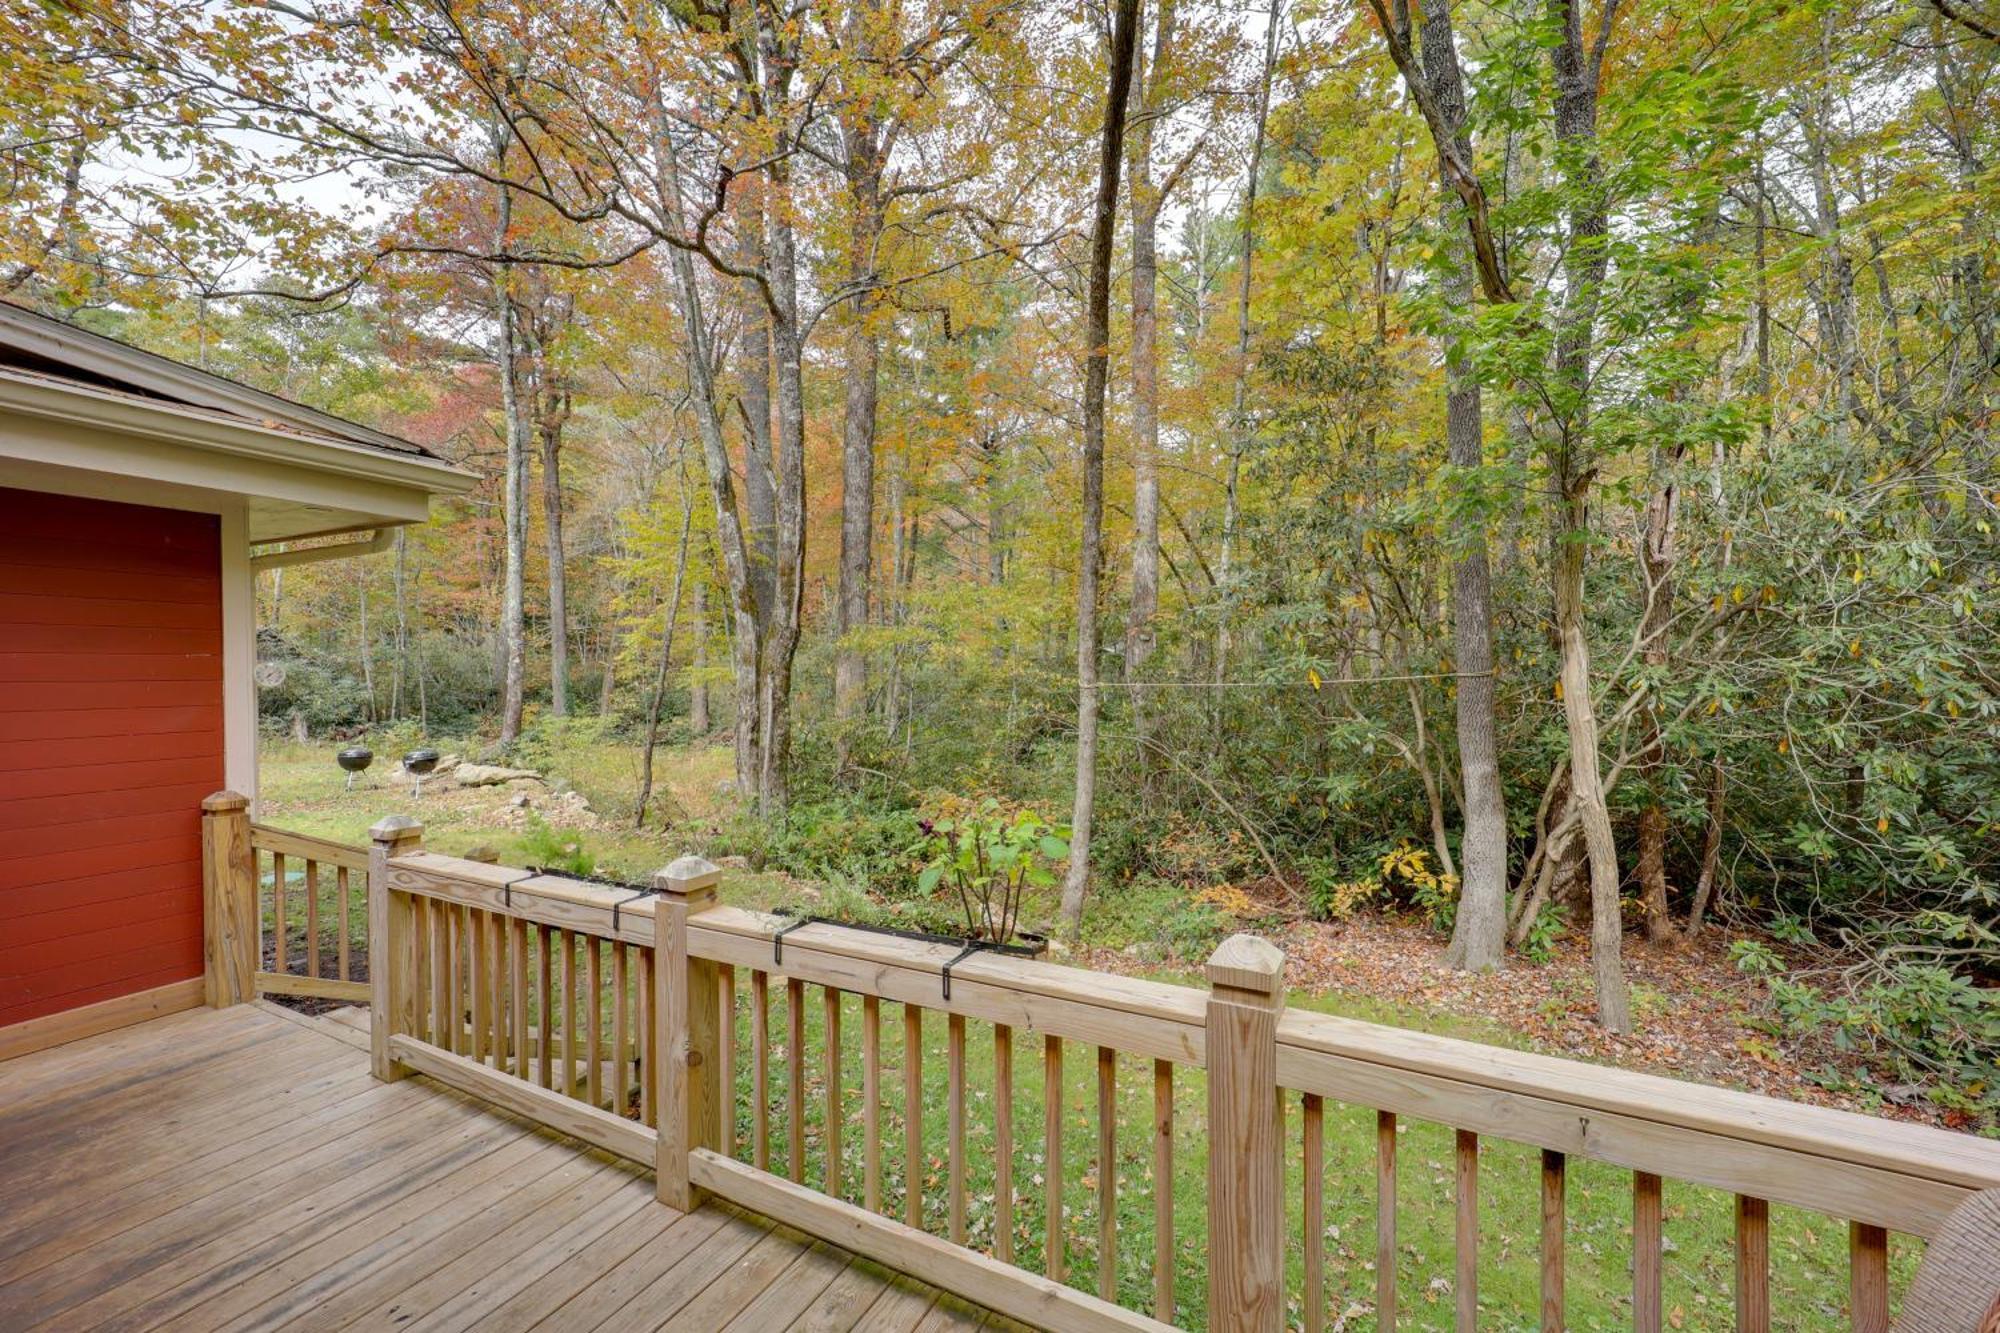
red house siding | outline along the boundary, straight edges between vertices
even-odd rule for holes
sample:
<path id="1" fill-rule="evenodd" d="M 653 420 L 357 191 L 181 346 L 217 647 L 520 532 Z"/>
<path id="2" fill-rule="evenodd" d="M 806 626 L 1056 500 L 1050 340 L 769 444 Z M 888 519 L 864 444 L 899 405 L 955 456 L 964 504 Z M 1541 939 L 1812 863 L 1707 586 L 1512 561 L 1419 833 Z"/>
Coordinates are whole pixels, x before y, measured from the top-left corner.
<path id="1" fill-rule="evenodd" d="M 0 1027 L 201 975 L 203 964 L 199 801 L 224 785 L 220 543 L 216 516 L 0 488 Z"/>

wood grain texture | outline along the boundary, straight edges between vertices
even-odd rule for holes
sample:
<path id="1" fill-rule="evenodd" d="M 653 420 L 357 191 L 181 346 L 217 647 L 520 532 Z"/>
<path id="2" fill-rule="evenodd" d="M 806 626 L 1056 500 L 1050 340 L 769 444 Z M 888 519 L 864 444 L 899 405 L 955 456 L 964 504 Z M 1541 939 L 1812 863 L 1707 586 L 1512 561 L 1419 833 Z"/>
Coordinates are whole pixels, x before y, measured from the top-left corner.
<path id="1" fill-rule="evenodd" d="M 1302 1169 L 1302 1238 L 1304 1253 L 1304 1326 L 1308 1333 L 1318 1333 L 1325 1325 L 1325 1169 L 1324 1102 L 1316 1094 L 1303 1094 L 1301 1107 Z"/>
<path id="2" fill-rule="evenodd" d="M 1376 1130 L 1376 1304 L 1378 1328 L 1394 1329 L 1397 1317 L 1397 1118 L 1394 1112 L 1378 1111 Z"/>
<path id="3" fill-rule="evenodd" d="M 1887 1234 L 1885 1229 L 1854 1221 L 1849 1228 L 1850 1286 L 1850 1324 L 1855 1333 L 1887 1333 L 1889 1293 L 1887 1265 Z"/>
<path id="4" fill-rule="evenodd" d="M 1662 1263 L 1663 1245 L 1662 1183 L 1660 1176 L 1640 1172 L 1633 1175 L 1633 1325 L 1637 1333 L 1660 1333 L 1663 1319 Z"/>
<path id="5" fill-rule="evenodd" d="M 1735 1289 L 1735 1327 L 1739 1333 L 1768 1333 L 1770 1324 L 1768 1202 L 1751 1196 L 1738 1195 L 1735 1199 Z"/>
<path id="6" fill-rule="evenodd" d="M 713 1203 L 686 1217 L 654 1202 L 645 1171 L 419 1078 L 384 1086 L 369 1077 L 369 1057 L 302 1020 L 249 1004 L 213 1011 L 204 1007 L 20 1057 L 0 1080 L 0 1122 L 53 1095 L 97 1117 L 38 1143 L 32 1154 L 0 1153 L 0 1264 L 31 1262 L 21 1283 L 0 1278 L 0 1326 L 146 1327 L 174 1333 L 257 1327 L 395 1327 L 513 1333 L 535 1326 L 592 1328 L 629 1310 L 647 1326 L 715 1317 L 727 1328 L 848 1329 L 880 1305 L 879 1332 L 912 1330 L 939 1294 Z M 14 1195 L 17 1172 L 75 1187 Z M 470 1078 L 521 1084 L 462 1058 L 447 1067 Z M 705 1244 L 728 1229 L 751 1240 L 709 1256 Z M 754 1273 L 737 1263 L 752 1240 L 767 1247 Z M 172 1076 L 194 1052 L 225 1052 L 199 1069 Z M 582 1103 L 546 1095 L 565 1114 L 590 1114 Z"/>
<path id="7" fill-rule="evenodd" d="M 1232 1243 L 1210 1245 L 1209 1328 L 1217 1333 L 1274 1333 L 1284 1326 L 1284 1204 L 1281 1189 L 1282 1113 L 1277 1080 L 1277 1018 L 1283 1007 L 1283 958 L 1274 947 L 1254 937 L 1237 935 L 1221 943 L 1209 965 L 1211 988 L 1206 1011 L 1209 1130 L 1208 1216 L 1210 1237 L 1232 1237 Z"/>
<path id="8" fill-rule="evenodd" d="M 1560 1333 L 1565 1326 L 1566 1167 L 1564 1154 L 1544 1149 L 1541 1158 L 1540 1324 L 1545 1333 Z"/>

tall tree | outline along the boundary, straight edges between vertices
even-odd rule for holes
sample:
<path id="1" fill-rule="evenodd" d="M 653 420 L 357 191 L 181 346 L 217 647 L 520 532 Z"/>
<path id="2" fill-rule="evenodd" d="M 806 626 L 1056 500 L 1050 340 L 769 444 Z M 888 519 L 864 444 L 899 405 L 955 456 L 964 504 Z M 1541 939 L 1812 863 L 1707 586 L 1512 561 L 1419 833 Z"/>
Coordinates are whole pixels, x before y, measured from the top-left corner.
<path id="1" fill-rule="evenodd" d="M 1100 707 L 1099 688 L 1099 588 L 1102 559 L 1103 477 L 1110 332 L 1109 301 L 1118 194 L 1139 17 L 1139 0 L 1118 0 L 1110 36 L 1108 87 L 1102 132 L 1088 274 L 1083 421 L 1081 537 L 1078 568 L 1076 669 L 1078 694 L 1077 747 L 1070 858 L 1061 900 L 1062 916 L 1072 937 L 1079 931 L 1089 878 L 1089 852 L 1095 804 Z"/>
<path id="2" fill-rule="evenodd" d="M 1482 394 L 1469 343 L 1460 327 L 1472 307 L 1474 254 L 1462 220 L 1464 205 L 1451 191 L 1446 178 L 1440 204 L 1445 308 L 1445 423 L 1447 462 L 1469 495 L 1460 505 L 1468 521 L 1457 523 L 1452 602 L 1456 720 L 1464 819 L 1461 896 L 1446 964 L 1468 970 L 1491 970 L 1501 965 L 1505 942 L 1508 835 L 1497 746 L 1488 513 L 1479 479 L 1484 462 Z M 1449 0 L 1434 0 L 1424 9 L 1420 53 L 1426 84 L 1456 153 L 1469 161 L 1474 157 L 1466 122 L 1466 97 Z"/>

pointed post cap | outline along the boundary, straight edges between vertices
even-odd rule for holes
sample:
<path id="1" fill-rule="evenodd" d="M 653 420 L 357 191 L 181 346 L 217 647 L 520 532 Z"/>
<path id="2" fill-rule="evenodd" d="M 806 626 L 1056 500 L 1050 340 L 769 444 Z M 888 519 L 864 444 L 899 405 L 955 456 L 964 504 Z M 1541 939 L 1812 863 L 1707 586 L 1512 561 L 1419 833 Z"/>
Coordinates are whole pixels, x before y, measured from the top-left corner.
<path id="1" fill-rule="evenodd" d="M 246 810 L 249 805 L 249 798 L 232 790 L 225 789 L 217 792 L 203 799 L 200 806 L 205 813 L 232 813 Z"/>
<path id="2" fill-rule="evenodd" d="M 377 844 L 386 846 L 393 854 L 396 850 L 414 846 L 420 842 L 423 828 L 422 823 L 409 815 L 392 815 L 379 820 L 369 831 L 371 839 Z"/>
<path id="3" fill-rule="evenodd" d="M 1282 997 L 1285 954 L 1270 942 L 1252 934 L 1238 933 L 1219 944 L 1205 968 L 1212 988 L 1244 993 L 1248 997 L 1275 999 Z"/>
<path id="4" fill-rule="evenodd" d="M 684 855 L 667 866 L 655 872 L 652 883 L 655 890 L 664 893 L 688 896 L 704 893 L 712 894 L 721 877 L 720 868 L 703 858 L 693 855 Z"/>

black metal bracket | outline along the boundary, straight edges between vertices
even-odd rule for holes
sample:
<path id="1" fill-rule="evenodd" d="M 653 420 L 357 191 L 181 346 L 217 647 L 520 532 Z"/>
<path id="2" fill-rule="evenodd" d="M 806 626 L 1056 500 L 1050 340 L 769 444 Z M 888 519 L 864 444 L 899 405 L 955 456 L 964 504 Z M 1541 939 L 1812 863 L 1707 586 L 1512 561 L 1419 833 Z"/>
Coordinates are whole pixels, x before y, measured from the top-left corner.
<path id="1" fill-rule="evenodd" d="M 782 962 L 782 948 L 785 935 L 799 928 L 815 923 L 819 918 L 808 916 L 801 916 L 776 931 L 773 936 L 773 967 L 778 967 Z"/>
<path id="2" fill-rule="evenodd" d="M 951 972 L 955 966 L 969 957 L 991 950 L 994 946 L 988 941 L 968 940 L 956 956 L 941 966 L 942 999 L 948 1003 L 951 998 Z"/>
<path id="3" fill-rule="evenodd" d="M 641 898 L 653 896 L 656 891 L 651 889 L 641 889 L 635 891 L 627 897 L 612 903 L 612 927 L 614 936 L 618 933 L 620 926 L 620 909 L 623 905 Z"/>

